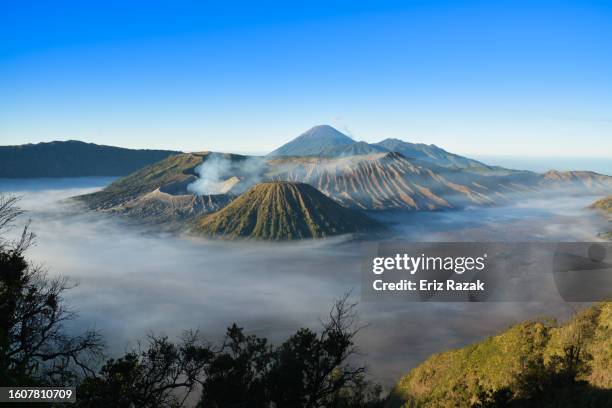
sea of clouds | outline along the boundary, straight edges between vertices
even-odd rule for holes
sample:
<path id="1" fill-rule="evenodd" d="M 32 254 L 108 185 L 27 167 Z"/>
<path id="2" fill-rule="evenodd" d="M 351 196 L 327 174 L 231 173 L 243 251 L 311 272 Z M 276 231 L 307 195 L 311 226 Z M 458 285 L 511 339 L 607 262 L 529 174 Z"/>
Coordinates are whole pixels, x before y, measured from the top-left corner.
<path id="1" fill-rule="evenodd" d="M 220 340 L 227 326 L 236 322 L 250 332 L 278 341 L 301 327 L 318 328 L 334 300 L 350 290 L 359 301 L 362 244 L 343 237 L 327 240 L 279 244 L 222 242 L 190 237 L 146 232 L 103 214 L 85 212 L 68 197 L 101 189 L 113 179 L 107 178 L 49 180 L 0 180 L 0 191 L 22 196 L 21 206 L 28 211 L 21 221 L 31 220 L 31 228 L 37 234 L 36 245 L 28 251 L 31 259 L 46 268 L 50 274 L 67 276 L 78 285 L 67 293 L 67 300 L 80 315 L 68 329 L 97 328 L 107 340 L 109 354 L 120 353 L 150 332 L 179 335 L 183 330 L 197 328 L 212 341 Z M 364 302 L 359 305 L 360 321 L 366 326 L 359 335 L 358 346 L 374 378 L 388 386 L 432 353 L 465 345 L 502 330 L 512 323 L 539 315 L 567 316 L 576 306 L 563 302 L 552 293 L 528 303 L 406 303 Z M 560 199 L 523 201 L 513 206 L 450 212 L 424 213 L 392 213 L 377 216 L 394 225 L 394 232 L 403 239 L 418 241 L 489 240 L 593 240 L 602 220 L 584 209 L 594 197 Z"/>

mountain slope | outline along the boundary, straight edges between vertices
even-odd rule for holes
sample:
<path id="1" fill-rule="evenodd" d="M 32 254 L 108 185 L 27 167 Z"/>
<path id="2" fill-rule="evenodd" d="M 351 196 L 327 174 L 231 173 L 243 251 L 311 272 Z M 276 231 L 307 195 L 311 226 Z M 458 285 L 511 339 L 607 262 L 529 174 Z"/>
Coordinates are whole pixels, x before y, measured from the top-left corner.
<path id="1" fill-rule="evenodd" d="M 612 241 L 612 196 L 608 196 L 610 197 L 603 198 L 595 202 L 588 207 L 598 211 L 608 218 L 608 227 L 602 232 L 598 235 L 602 238 Z"/>
<path id="2" fill-rule="evenodd" d="M 441 353 L 432 356 L 401 379 L 393 391 L 393 400 L 390 407 L 475 407 L 479 406 L 532 407 L 611 406 L 612 402 L 612 303 L 608 302 L 596 305 L 579 313 L 570 321 L 563 325 L 558 325 L 551 321 L 530 321 L 518 324 L 500 334 L 461 349 Z M 535 400 L 543 405 L 529 405 Z M 537 396 L 539 390 L 544 390 L 544 395 Z M 579 355 L 572 354 L 578 349 Z M 570 362 L 578 364 L 575 368 Z M 560 394 L 564 389 L 566 395 Z"/>
<path id="3" fill-rule="evenodd" d="M 109 176 L 120 176 L 125 175 L 177 153 L 173 151 L 159 150 L 135 150 L 75 141 L 54 141 L 56 142 L 8 146 L 0 146 L 0 177 L 9 178 L 62 177 Z"/>
<path id="4" fill-rule="evenodd" d="M 336 149 L 352 145 L 355 141 L 332 127 L 327 125 L 319 125 L 308 130 L 299 136 L 270 153 L 269 156 L 316 156 L 325 155 Z"/>
<path id="5" fill-rule="evenodd" d="M 269 160 L 269 171 L 266 177 L 273 180 L 303 182 L 313 186 L 346 207 L 373 210 L 401 209 L 424 210 L 448 209 L 468 204 L 490 205 L 495 202 L 494 192 L 480 184 L 470 184 L 474 180 L 481 180 L 484 185 L 486 181 L 475 175 L 469 175 L 469 182 L 459 183 L 447 178 L 446 174 L 454 175 L 446 169 L 441 169 L 445 175 L 416 163 L 395 152 L 369 155 L 334 158 L 281 158 Z"/>
<path id="6" fill-rule="evenodd" d="M 375 222 L 359 212 L 344 208 L 321 193 L 311 186 L 303 183 L 269 182 L 256 185 L 241 195 L 220 211 L 203 217 L 197 221 L 194 231 L 205 235 L 218 236 L 230 239 L 245 238 L 249 239 L 280 240 L 319 238 L 333 235 L 368 231 L 377 227 Z"/>
<path id="7" fill-rule="evenodd" d="M 438 166 L 447 167 L 470 168 L 487 168 L 488 166 L 480 162 L 461 156 L 451 153 L 432 144 L 430 145 L 418 143 L 411 143 L 396 139 L 386 139 L 374 145 L 382 147 L 390 151 L 398 152 L 408 158 L 412 158 L 434 164 Z"/>
<path id="8" fill-rule="evenodd" d="M 593 203 L 590 207 L 590 208 L 598 210 L 604 213 L 605 214 L 612 216 L 612 196 L 608 196 L 610 197 L 603 198 Z"/>
<path id="9" fill-rule="evenodd" d="M 103 210 L 124 204 L 129 201 L 160 188 L 166 187 L 171 189 L 175 186 L 188 184 L 196 179 L 195 169 L 206 158 L 206 153 L 200 154 L 195 153 L 191 154 L 176 154 L 135 172 L 114 182 L 104 189 L 97 192 L 76 197 L 78 201 L 85 203 L 90 209 Z"/>
<path id="10" fill-rule="evenodd" d="M 398 139 L 387 139 L 375 144 L 369 144 L 365 142 L 357 142 L 328 125 L 322 125 L 314 127 L 272 152 L 267 156 L 306 156 L 329 157 L 341 157 L 372 154 L 384 152 L 397 152 L 410 159 L 414 159 L 438 166 L 445 167 L 479 169 L 493 169 L 483 163 L 448 152 L 434 145 L 418 144 L 406 142 Z"/>
<path id="11" fill-rule="evenodd" d="M 595 193 L 609 193 L 612 186 L 612 177 L 594 172 L 590 171 L 565 171 L 551 170 L 543 174 L 544 181 L 549 187 L 567 190 L 570 187 L 581 189 L 582 188 L 586 188 Z"/>
<path id="12" fill-rule="evenodd" d="M 131 220 L 139 224 L 164 224 L 168 228 L 182 230 L 184 226 L 183 223 L 196 217 L 217 211 L 226 206 L 235 196 L 227 194 L 204 195 L 200 196 L 191 194 L 171 194 L 158 189 L 128 201 L 123 204 L 107 209 L 107 212 L 129 216 Z"/>
<path id="13" fill-rule="evenodd" d="M 384 152 L 388 152 L 388 150 L 381 146 L 373 145 L 362 141 L 360 142 L 356 142 L 350 145 L 343 146 L 325 150 L 322 152 L 321 156 L 328 157 L 342 157 L 351 156 L 372 154 Z"/>

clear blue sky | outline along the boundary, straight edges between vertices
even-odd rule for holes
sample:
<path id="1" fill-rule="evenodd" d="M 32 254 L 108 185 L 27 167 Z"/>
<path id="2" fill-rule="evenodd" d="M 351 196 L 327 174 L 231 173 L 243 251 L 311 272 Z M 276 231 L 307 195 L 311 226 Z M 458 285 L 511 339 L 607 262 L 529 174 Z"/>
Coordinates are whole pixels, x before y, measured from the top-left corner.
<path id="1" fill-rule="evenodd" d="M 612 3 L 583 1 L 529 2 L 465 1 L 255 1 L 251 2 L 61 1 L 3 1 L 0 10 L 0 144 L 76 139 L 119 146 L 228 151 L 269 151 L 315 124 L 328 123 L 360 140 L 375 141 L 390 137 L 436 144 L 462 154 L 527 154 L 537 156 L 589 156 L 612 157 Z"/>

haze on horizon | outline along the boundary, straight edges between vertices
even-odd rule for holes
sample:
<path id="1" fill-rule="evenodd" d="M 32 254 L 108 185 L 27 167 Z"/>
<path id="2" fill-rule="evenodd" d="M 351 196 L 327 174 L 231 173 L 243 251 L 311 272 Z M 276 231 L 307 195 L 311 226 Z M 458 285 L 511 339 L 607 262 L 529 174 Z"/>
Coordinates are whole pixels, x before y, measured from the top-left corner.
<path id="1" fill-rule="evenodd" d="M 328 123 L 357 140 L 376 142 L 388 137 L 437 145 L 451 152 L 471 156 L 504 154 L 540 157 L 611 157 L 612 145 L 612 6 L 603 2 L 573 0 L 565 2 L 460 2 L 446 1 L 424 2 L 309 2 L 304 4 L 231 2 L 87 2 L 66 1 L 5 4 L 0 19 L 0 145 L 71 139 L 123 147 L 246 152 L 269 152 L 313 126 Z"/>

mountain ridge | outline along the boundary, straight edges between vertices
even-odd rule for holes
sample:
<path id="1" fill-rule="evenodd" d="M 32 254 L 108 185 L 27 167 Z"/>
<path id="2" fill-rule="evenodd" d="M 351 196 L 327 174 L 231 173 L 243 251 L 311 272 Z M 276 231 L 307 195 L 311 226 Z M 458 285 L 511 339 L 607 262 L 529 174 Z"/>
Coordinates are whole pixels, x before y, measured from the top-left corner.
<path id="1" fill-rule="evenodd" d="M 0 177 L 7 178 L 64 177 L 113 176 L 123 176 L 170 156 L 181 152 L 168 150 L 130 149 L 84 142 L 75 140 L 69 140 L 20 145 L 0 146 Z"/>
<path id="2" fill-rule="evenodd" d="M 433 144 L 411 143 L 395 138 L 388 138 L 376 143 L 369 143 L 362 141 L 356 141 L 329 125 L 319 125 L 308 130 L 270 153 L 268 157 L 291 156 L 297 156 L 340 157 L 354 155 L 361 155 L 385 152 L 397 152 L 408 158 L 424 161 L 438 166 L 477 169 L 491 169 L 495 168 L 478 161 L 449 152 Z"/>
<path id="3" fill-rule="evenodd" d="M 424 161 L 440 166 L 445 167 L 474 168 L 492 168 L 481 162 L 458 155 L 447 151 L 433 144 L 413 143 L 395 138 L 388 138 L 374 144 L 385 148 L 390 151 L 394 151 L 402 154 L 406 157 Z"/>

